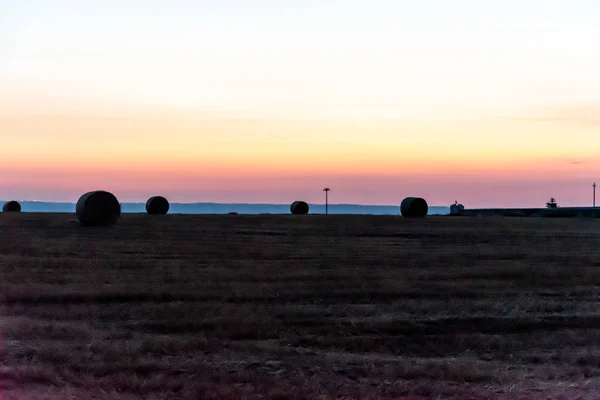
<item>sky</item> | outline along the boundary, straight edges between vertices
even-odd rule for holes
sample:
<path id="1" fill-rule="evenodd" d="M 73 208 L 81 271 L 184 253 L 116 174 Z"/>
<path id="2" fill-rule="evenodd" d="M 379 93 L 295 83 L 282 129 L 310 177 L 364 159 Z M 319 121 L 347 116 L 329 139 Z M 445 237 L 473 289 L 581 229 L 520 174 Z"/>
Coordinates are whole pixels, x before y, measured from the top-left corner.
<path id="1" fill-rule="evenodd" d="M 0 199 L 74 201 L 88 190 L 110 190 L 122 201 L 144 201 L 152 195 L 163 195 L 173 202 L 289 203 L 295 200 L 323 202 L 323 187 L 330 187 L 329 202 L 392 205 L 409 196 L 422 196 L 432 205 L 450 205 L 456 200 L 468 207 L 543 207 L 552 196 L 563 206 L 592 206 L 592 183 L 600 180 L 600 2 L 593 0 L 506 0 L 494 2 L 475 0 L 317 0 L 180 0 L 164 1 L 0 0 Z"/>

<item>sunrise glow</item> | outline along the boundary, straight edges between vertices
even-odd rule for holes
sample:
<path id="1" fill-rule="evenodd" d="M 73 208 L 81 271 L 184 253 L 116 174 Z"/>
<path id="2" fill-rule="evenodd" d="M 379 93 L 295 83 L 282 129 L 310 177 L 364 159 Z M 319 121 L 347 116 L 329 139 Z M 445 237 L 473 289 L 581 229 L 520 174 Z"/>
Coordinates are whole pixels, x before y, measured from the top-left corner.
<path id="1" fill-rule="evenodd" d="M 332 203 L 397 204 L 405 196 L 424 196 L 433 205 L 449 205 L 456 199 L 469 206 L 541 206 L 552 195 L 564 205 L 590 205 L 592 183 L 600 180 L 600 58 L 597 43 L 600 33 L 600 4 L 593 1 L 507 1 L 491 3 L 476 1 L 327 1 L 310 3 L 282 0 L 191 2 L 102 1 L 96 2 L 26 0 L 0 4 L 0 198 L 75 201 L 82 192 L 100 188 L 113 191 L 124 201 L 142 201 L 157 192 L 179 202 L 253 202 L 286 203 L 300 198 L 310 202 L 322 201 L 321 188 L 330 186 Z"/>

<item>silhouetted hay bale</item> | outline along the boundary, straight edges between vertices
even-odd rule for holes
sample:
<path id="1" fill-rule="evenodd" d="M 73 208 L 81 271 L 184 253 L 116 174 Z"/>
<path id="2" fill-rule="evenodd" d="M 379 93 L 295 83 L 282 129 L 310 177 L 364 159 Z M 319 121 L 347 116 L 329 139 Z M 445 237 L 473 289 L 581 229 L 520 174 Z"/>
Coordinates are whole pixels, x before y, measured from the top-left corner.
<path id="1" fill-rule="evenodd" d="M 91 227 L 96 226 L 110 226 L 115 224 L 121 216 L 121 205 L 115 196 L 111 193 L 101 190 L 86 193 L 79 198 L 76 207 L 76 214 L 79 220 L 82 225 Z"/>
<path id="2" fill-rule="evenodd" d="M 295 215 L 303 215 L 308 214 L 309 210 L 309 206 L 306 202 L 302 201 L 295 201 L 291 204 L 290 209 L 291 213 Z"/>
<path id="3" fill-rule="evenodd" d="M 16 201 L 8 201 L 3 205 L 2 210 L 4 212 L 21 212 L 21 204 Z"/>
<path id="4" fill-rule="evenodd" d="M 167 199 L 161 196 L 155 196 L 148 199 L 146 203 L 146 210 L 149 215 L 165 215 L 169 212 L 170 205 Z"/>
<path id="5" fill-rule="evenodd" d="M 408 197 L 403 200 L 401 204 L 401 213 L 403 217 L 410 218 L 423 218 L 427 215 L 428 209 L 428 204 L 424 199 L 420 198 L 412 197 Z"/>

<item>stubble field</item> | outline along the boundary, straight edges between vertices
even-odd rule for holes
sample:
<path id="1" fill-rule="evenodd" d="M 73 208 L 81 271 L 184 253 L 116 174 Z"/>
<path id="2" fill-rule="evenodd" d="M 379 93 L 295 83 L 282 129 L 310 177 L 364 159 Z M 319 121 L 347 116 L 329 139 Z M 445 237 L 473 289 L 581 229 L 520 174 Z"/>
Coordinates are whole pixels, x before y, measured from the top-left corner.
<path id="1" fill-rule="evenodd" d="M 2 399 L 234 399 L 469 398 L 600 398 L 600 220 L 587 219 L 456 218 L 444 217 L 410 220 L 389 216 L 182 216 L 124 215 L 116 227 L 100 229 L 82 228 L 70 214 L 4 214 L 0 214 L 0 390 Z"/>

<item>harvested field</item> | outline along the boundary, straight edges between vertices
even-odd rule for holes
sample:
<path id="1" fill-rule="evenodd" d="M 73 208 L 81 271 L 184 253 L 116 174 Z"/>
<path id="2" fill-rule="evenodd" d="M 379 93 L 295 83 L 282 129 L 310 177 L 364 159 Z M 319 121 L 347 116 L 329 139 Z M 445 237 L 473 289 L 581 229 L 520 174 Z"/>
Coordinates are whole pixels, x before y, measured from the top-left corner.
<path id="1" fill-rule="evenodd" d="M 170 215 L 159 218 L 124 214 L 116 227 L 87 229 L 78 225 L 74 214 L 0 214 L 1 334 L 0 342 L 2 399 L 235 399 L 454 398 L 458 399 L 581 398 L 600 398 L 600 219 L 467 218 L 433 217 L 418 221 L 389 216 L 196 216 Z"/>

